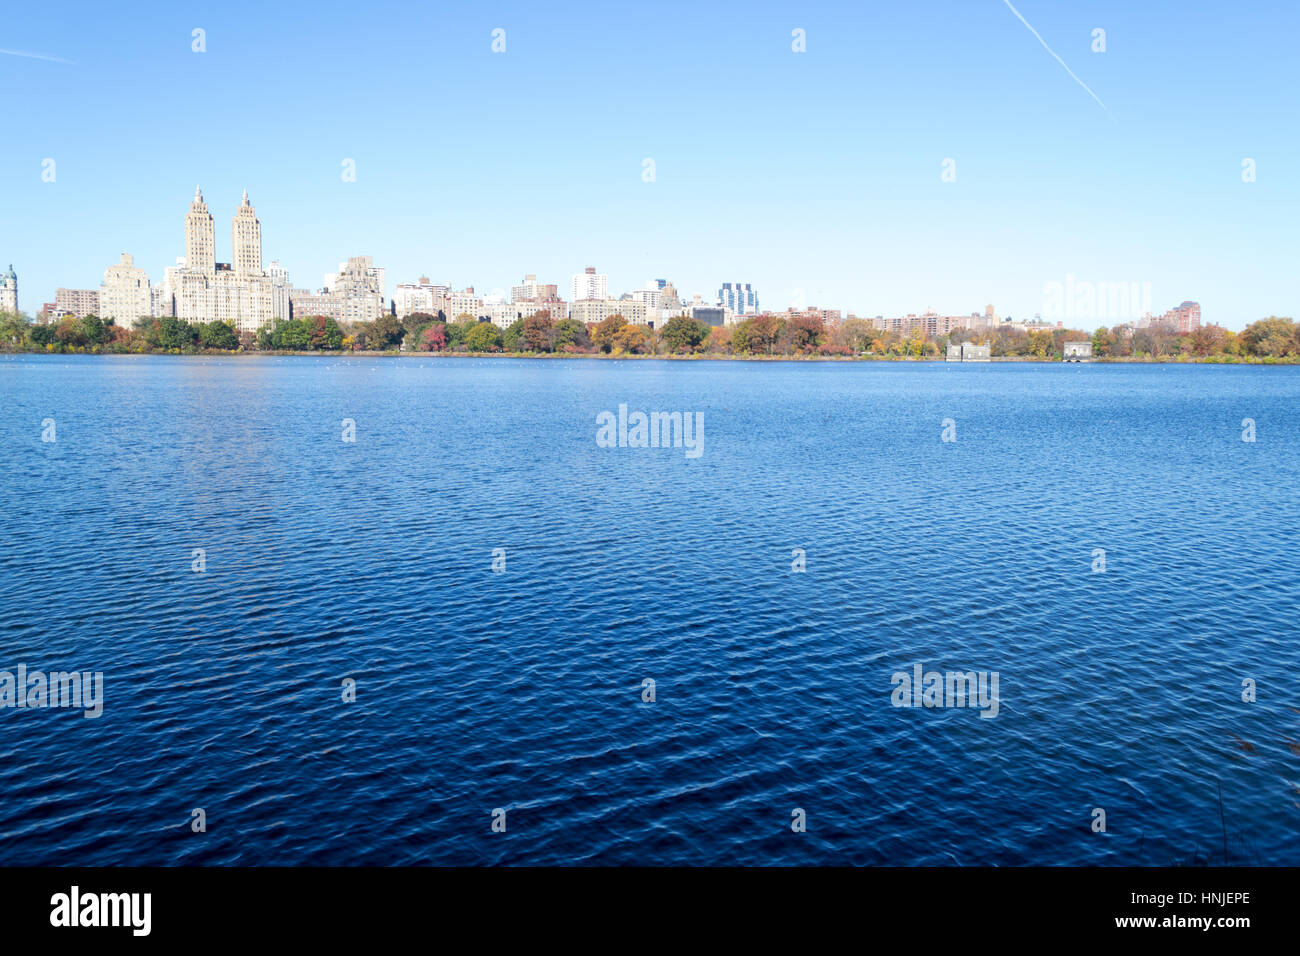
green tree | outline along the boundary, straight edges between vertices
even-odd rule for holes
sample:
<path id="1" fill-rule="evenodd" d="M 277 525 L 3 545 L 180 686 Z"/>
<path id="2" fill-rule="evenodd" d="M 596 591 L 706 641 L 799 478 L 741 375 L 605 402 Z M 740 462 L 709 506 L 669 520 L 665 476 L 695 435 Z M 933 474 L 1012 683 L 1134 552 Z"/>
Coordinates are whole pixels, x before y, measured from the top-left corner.
<path id="1" fill-rule="evenodd" d="M 506 351 L 513 352 L 523 351 L 523 339 L 524 319 L 518 319 L 502 332 L 503 347 Z"/>
<path id="2" fill-rule="evenodd" d="M 235 351 L 239 346 L 239 342 L 236 332 L 230 323 L 218 320 L 198 325 L 199 342 L 205 348 Z"/>
<path id="3" fill-rule="evenodd" d="M 82 336 L 88 344 L 95 345 L 100 344 L 112 338 L 112 332 L 108 331 L 104 321 L 92 313 L 80 321 Z"/>
<path id="4" fill-rule="evenodd" d="M 490 322 L 479 322 L 465 334 L 464 344 L 471 352 L 485 352 L 498 350 L 501 345 L 501 337 L 495 325 Z"/>
<path id="5" fill-rule="evenodd" d="M 342 344 L 343 334 L 341 329 L 333 318 L 325 316 L 314 316 L 307 321 L 308 341 L 309 347 L 316 350 L 338 350 Z"/>
<path id="6" fill-rule="evenodd" d="M 558 352 L 570 347 L 579 348 L 587 348 L 591 343 L 585 325 L 577 320 L 570 318 L 565 318 L 555 323 L 554 347 Z"/>
<path id="7" fill-rule="evenodd" d="M 672 318 L 665 324 L 660 337 L 670 352 L 677 353 L 694 351 L 709 337 L 711 326 L 683 314 Z"/>
<path id="8" fill-rule="evenodd" d="M 157 321 L 158 339 L 158 347 L 170 350 L 188 350 L 193 349 L 197 338 L 195 330 L 187 321 L 174 317 L 162 317 Z"/>
<path id="9" fill-rule="evenodd" d="M 1284 317 L 1270 316 L 1247 325 L 1237 338 L 1245 354 L 1255 356 L 1268 356 L 1279 357 L 1295 353 L 1297 343 L 1295 323 L 1290 318 Z"/>
<path id="10" fill-rule="evenodd" d="M 53 342 L 55 338 L 55 325 L 39 323 L 33 325 L 28 331 L 28 336 L 32 343 L 38 347 L 43 348 Z"/>
<path id="11" fill-rule="evenodd" d="M 475 317 L 467 313 L 461 313 L 454 322 L 447 326 L 448 347 L 454 349 L 463 346 L 468 332 L 479 324 Z"/>
<path id="12" fill-rule="evenodd" d="M 369 344 L 373 348 L 381 350 L 394 349 L 399 346 L 405 333 L 405 329 L 397 318 L 386 311 L 370 324 Z"/>

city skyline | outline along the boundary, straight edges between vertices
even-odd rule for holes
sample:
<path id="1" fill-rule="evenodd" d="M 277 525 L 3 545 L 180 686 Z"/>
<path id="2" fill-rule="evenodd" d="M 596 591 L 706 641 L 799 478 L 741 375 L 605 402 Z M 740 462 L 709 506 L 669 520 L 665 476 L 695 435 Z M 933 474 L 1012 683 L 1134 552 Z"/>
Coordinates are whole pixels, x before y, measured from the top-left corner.
<path id="1" fill-rule="evenodd" d="M 371 256 L 352 256 L 324 279 L 323 287 L 292 287 L 289 271 L 276 260 L 263 269 L 261 222 L 245 188 L 232 221 L 231 262 L 218 259 L 214 219 L 198 184 L 184 221 L 184 255 L 165 269 L 162 283 L 152 285 L 147 269 L 136 267 L 132 253 L 122 253 L 118 264 L 107 267 L 99 290 L 61 287 L 37 314 L 43 319 L 66 314 L 80 318 L 92 314 L 127 326 L 144 317 L 228 322 L 235 331 L 255 332 L 275 321 L 313 314 L 350 322 L 371 322 L 386 312 L 402 318 L 415 312 L 441 313 L 448 319 L 464 314 L 505 327 L 538 311 L 548 311 L 553 319 L 571 317 L 592 326 L 617 313 L 629 322 L 659 328 L 674 315 L 687 315 L 717 326 L 759 314 L 816 313 L 832 324 L 846 318 L 863 318 L 882 330 L 907 332 L 916 327 L 932 338 L 959 329 L 988 329 L 1013 321 L 996 313 L 993 303 L 970 313 L 944 314 L 930 308 L 896 316 L 862 315 L 816 304 L 792 303 L 783 308 L 760 310 L 757 291 L 751 283 L 723 282 L 712 299 L 696 293 L 680 300 L 674 282 L 663 278 L 647 280 L 641 289 L 609 292 L 608 275 L 589 265 L 571 277 L 571 301 L 561 299 L 557 284 L 539 283 L 532 272 L 508 292 L 477 293 L 471 284 L 458 291 L 452 283 L 433 283 L 422 274 L 417 283 L 398 282 L 390 298 L 384 266 L 375 266 Z M 1065 327 L 1064 318 L 1083 320 L 1068 327 L 1083 330 L 1092 322 L 1145 326 L 1161 319 L 1184 334 L 1202 325 L 1201 304 L 1189 299 L 1161 314 L 1152 314 L 1149 286 L 1076 283 L 1071 275 L 1059 289 L 1046 289 L 1049 312 L 1019 317 L 1016 327 Z M 17 278 L 12 269 L 0 279 L 0 311 L 19 311 Z"/>
<path id="2" fill-rule="evenodd" d="M 648 20 L 628 11 L 550 13 L 518 5 L 479 10 L 413 11 L 382 3 L 344 22 L 299 5 L 272 11 L 239 4 L 196 15 L 149 3 L 132 20 L 57 4 L 7 14 L 7 46 L 55 58 L 0 56 L 13 144 L 0 158 L 7 200 L 0 212 L 0 261 L 13 261 L 32 309 L 61 285 L 88 283 L 126 251 L 152 274 L 175 258 L 173 239 L 158 227 L 197 182 L 210 183 L 213 208 L 235 208 L 243 187 L 258 198 L 267 248 L 298 278 L 362 250 L 408 281 L 420 275 L 506 292 L 523 269 L 558 282 L 596 260 L 614 289 L 638 289 L 648 276 L 673 276 L 679 288 L 711 295 L 725 279 L 751 281 L 772 308 L 799 301 L 863 315 L 966 311 L 990 302 L 1017 318 L 1042 311 L 1048 283 L 1149 283 L 1157 310 L 1191 297 L 1233 330 L 1268 314 L 1292 315 L 1300 295 L 1288 212 L 1300 196 L 1295 128 L 1275 121 L 1297 106 L 1285 65 L 1297 12 L 1273 9 L 1230 19 L 1191 3 L 1174 17 L 1109 1 L 1078 10 L 1023 0 L 1012 10 L 1002 3 L 868 9 L 757 4 L 742 15 L 670 3 Z M 287 51 L 308 49 L 331 76 L 316 84 Z M 437 71 L 422 67 L 428 46 L 437 51 Z M 1105 30 L 1105 52 L 1094 52 L 1096 29 Z"/>

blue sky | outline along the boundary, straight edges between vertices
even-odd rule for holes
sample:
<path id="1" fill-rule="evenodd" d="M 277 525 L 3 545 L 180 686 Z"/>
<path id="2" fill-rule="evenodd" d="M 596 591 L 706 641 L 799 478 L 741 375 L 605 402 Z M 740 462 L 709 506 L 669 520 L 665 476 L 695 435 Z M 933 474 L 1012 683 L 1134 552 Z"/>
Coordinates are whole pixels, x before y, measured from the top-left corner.
<path id="1" fill-rule="evenodd" d="M 1195 298 L 1209 320 L 1237 328 L 1266 314 L 1297 315 L 1300 292 L 1296 222 L 1300 196 L 1298 6 L 1290 3 L 1014 1 L 1017 10 L 1106 106 L 1098 105 L 1000 0 L 916 0 L 887 3 L 531 3 L 134 4 L 129 11 L 88 3 L 11 4 L 0 24 L 0 49 L 52 55 L 70 63 L 0 54 L 5 134 L 0 150 L 0 262 L 17 268 L 23 310 L 36 312 L 58 286 L 97 287 L 105 268 L 127 251 L 157 279 L 183 250 L 183 217 L 199 183 L 217 221 L 218 259 L 230 260 L 230 219 L 246 186 L 262 222 L 264 260 L 280 259 L 297 286 L 314 286 L 346 256 L 371 254 L 393 284 L 421 276 L 483 291 L 506 290 L 528 272 L 567 291 L 570 275 L 594 264 L 622 292 L 658 276 L 710 298 L 724 280 L 753 282 L 768 309 L 799 302 L 866 315 L 974 311 L 989 303 L 1020 319 L 1042 309 L 1047 282 L 1149 282 L 1155 311 Z M 807 53 L 791 52 L 793 29 L 806 30 Z M 191 52 L 193 28 L 206 30 L 206 53 Z M 505 29 L 506 53 L 492 53 L 492 29 Z M 1095 27 L 1106 29 L 1106 53 L 1091 52 Z M 1242 182 L 1242 159 L 1256 161 L 1257 181 Z M 341 181 L 343 159 L 356 160 L 356 182 Z M 41 182 L 43 159 L 55 159 L 56 181 Z M 940 181 L 944 159 L 955 160 L 956 182 Z M 655 182 L 642 181 L 643 159 L 655 160 Z"/>

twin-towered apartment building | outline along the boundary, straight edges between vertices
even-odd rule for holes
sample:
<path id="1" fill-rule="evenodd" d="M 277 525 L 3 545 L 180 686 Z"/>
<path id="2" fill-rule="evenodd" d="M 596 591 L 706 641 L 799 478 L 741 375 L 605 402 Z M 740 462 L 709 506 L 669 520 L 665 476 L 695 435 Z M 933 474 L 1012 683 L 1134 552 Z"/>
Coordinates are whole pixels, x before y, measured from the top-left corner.
<path id="1" fill-rule="evenodd" d="M 337 273 L 326 276 L 324 287 L 318 291 L 291 288 L 288 272 L 275 261 L 263 268 L 261 225 L 245 190 L 232 221 L 232 257 L 229 263 L 217 261 L 215 223 L 198 186 L 185 219 L 185 255 L 165 270 L 162 284 L 151 284 L 146 270 L 136 267 L 130 254 L 123 254 L 118 264 L 109 266 L 99 289 L 57 289 L 54 303 L 46 303 L 44 314 L 83 317 L 92 314 L 128 327 L 141 317 L 176 317 L 192 321 L 226 321 L 239 331 L 253 332 L 277 319 L 286 319 L 294 315 L 326 315 L 340 321 L 372 321 L 386 311 L 384 269 L 375 267 L 369 256 L 354 257 L 341 264 Z"/>

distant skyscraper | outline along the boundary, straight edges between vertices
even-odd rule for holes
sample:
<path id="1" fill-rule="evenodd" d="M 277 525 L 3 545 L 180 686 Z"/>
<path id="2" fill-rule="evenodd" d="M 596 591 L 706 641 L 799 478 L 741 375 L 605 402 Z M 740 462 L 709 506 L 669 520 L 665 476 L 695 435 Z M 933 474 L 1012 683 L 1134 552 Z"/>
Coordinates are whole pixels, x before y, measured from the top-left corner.
<path id="1" fill-rule="evenodd" d="M 340 264 L 338 273 L 327 278 L 326 290 L 319 294 L 304 290 L 292 290 L 290 305 L 292 315 L 297 318 L 315 315 L 323 315 L 341 321 L 372 322 L 386 312 L 386 274 L 384 268 L 374 267 L 371 256 L 355 256 Z"/>
<path id="2" fill-rule="evenodd" d="M 511 287 L 511 301 L 532 302 L 542 300 L 558 300 L 558 287 L 553 284 L 547 284 L 537 283 L 535 275 L 527 274 L 521 284 Z"/>
<path id="3" fill-rule="evenodd" d="M 186 254 L 184 266 L 174 274 L 169 273 L 165 285 L 176 281 L 172 288 L 177 316 L 192 321 L 226 321 L 240 331 L 254 331 L 271 322 L 274 317 L 272 280 L 261 269 L 261 241 L 260 224 L 245 192 L 242 202 L 232 222 L 233 265 L 215 261 L 215 237 L 213 221 L 198 187 L 186 220 Z"/>
<path id="4" fill-rule="evenodd" d="M 215 274 L 215 236 L 213 220 L 198 186 L 189 212 L 186 217 L 186 269 L 192 273 Z"/>
<path id="5" fill-rule="evenodd" d="M 241 204 L 237 211 L 232 224 L 233 267 L 237 277 L 262 276 L 260 223 L 249 201 L 247 191 L 244 190 Z"/>
<path id="6" fill-rule="evenodd" d="M 273 260 L 267 268 L 267 274 L 271 282 L 272 300 L 272 314 L 274 319 L 291 319 L 290 295 L 291 284 L 288 272 L 277 260 Z"/>
<path id="7" fill-rule="evenodd" d="M 722 305 L 736 315 L 744 315 L 755 314 L 760 310 L 757 294 L 749 283 L 737 283 L 725 282 L 719 291 L 718 298 Z"/>
<path id="8" fill-rule="evenodd" d="M 0 276 L 0 313 L 18 313 L 17 278 L 11 263 L 8 272 Z"/>
<path id="9" fill-rule="evenodd" d="M 122 253 L 119 264 L 107 267 L 99 292 L 99 318 L 112 320 L 119 326 L 130 329 L 138 318 L 153 316 L 154 308 L 149 279 L 146 270 L 134 266 L 131 254 Z"/>
<path id="10" fill-rule="evenodd" d="M 584 274 L 574 275 L 572 285 L 572 298 L 574 302 L 584 299 L 592 299 L 603 300 L 607 298 L 607 274 L 597 274 L 595 268 L 590 266 L 585 269 Z"/>

